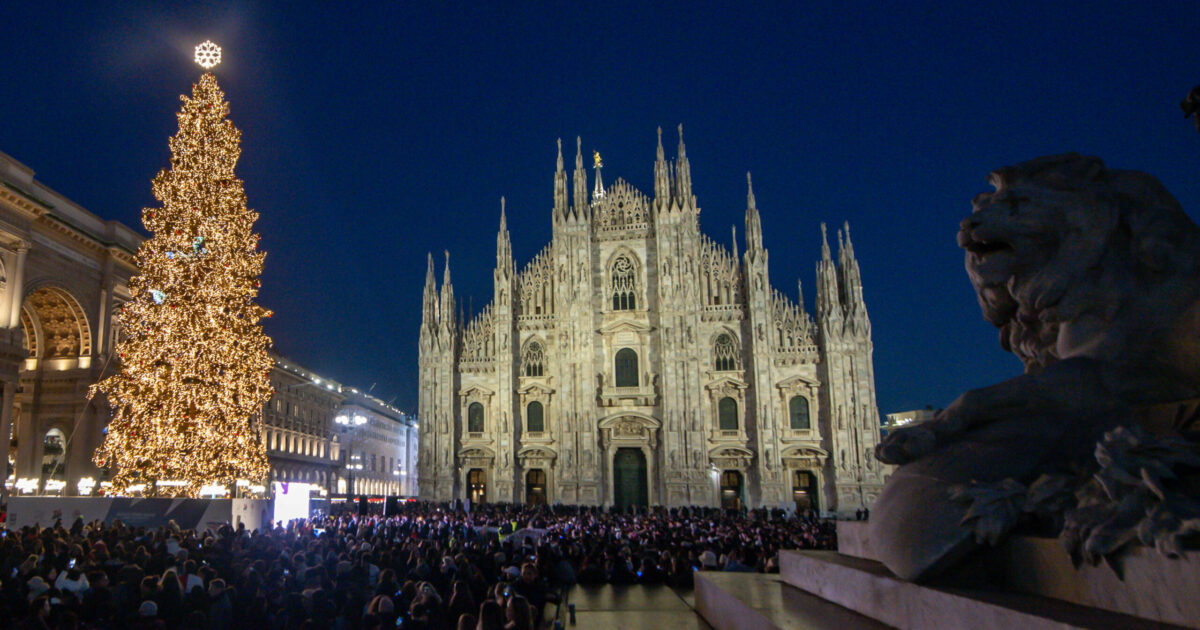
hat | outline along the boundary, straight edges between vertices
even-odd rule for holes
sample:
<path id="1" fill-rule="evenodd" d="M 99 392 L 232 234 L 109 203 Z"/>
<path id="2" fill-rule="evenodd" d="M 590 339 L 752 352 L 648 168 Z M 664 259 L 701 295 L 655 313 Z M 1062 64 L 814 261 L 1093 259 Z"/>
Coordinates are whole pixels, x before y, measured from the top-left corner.
<path id="1" fill-rule="evenodd" d="M 140 617 L 155 617 L 157 614 L 157 604 L 151 600 L 146 600 L 139 606 L 138 612 Z"/>
<path id="2" fill-rule="evenodd" d="M 50 587 L 48 583 L 40 576 L 35 576 L 26 583 L 29 589 L 29 600 L 31 601 L 35 599 L 48 591 Z"/>

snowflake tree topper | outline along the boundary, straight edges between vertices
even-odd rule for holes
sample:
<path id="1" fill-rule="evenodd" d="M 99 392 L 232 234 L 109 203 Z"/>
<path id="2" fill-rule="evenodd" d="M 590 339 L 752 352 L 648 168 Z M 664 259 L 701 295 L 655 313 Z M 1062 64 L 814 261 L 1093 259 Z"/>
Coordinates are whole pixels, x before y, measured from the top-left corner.
<path id="1" fill-rule="evenodd" d="M 197 64 L 207 70 L 221 62 L 221 48 L 209 40 L 206 41 L 195 47 L 195 54 L 194 59 Z"/>

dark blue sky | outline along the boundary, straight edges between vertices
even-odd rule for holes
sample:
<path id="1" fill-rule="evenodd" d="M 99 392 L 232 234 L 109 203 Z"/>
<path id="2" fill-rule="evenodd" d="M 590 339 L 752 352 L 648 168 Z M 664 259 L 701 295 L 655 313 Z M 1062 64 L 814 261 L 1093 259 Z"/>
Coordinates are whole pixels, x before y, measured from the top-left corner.
<path id="1" fill-rule="evenodd" d="M 415 411 L 417 339 L 426 251 L 449 251 L 459 301 L 480 307 L 490 296 L 499 196 L 506 195 L 516 257 L 522 265 L 549 239 L 555 138 L 583 136 L 585 149 L 603 152 L 608 180 L 620 176 L 651 193 L 655 127 L 662 124 L 672 154 L 675 124 L 683 123 L 704 230 L 727 243 L 731 223 L 742 233 L 746 170 L 753 172 L 774 284 L 794 297 L 799 276 L 811 307 L 821 222 L 850 221 L 874 332 L 878 397 L 882 413 L 950 401 L 961 391 L 1019 373 L 1019 362 L 998 348 L 996 332 L 981 319 L 953 235 L 990 169 L 1036 156 L 1072 150 L 1100 156 L 1110 165 L 1158 175 L 1194 217 L 1200 197 L 1200 136 L 1183 118 L 1177 103 L 1200 78 L 1200 13 L 1192 2 L 1091 2 L 1075 3 L 827 3 L 728 4 L 506 3 L 277 3 L 254 5 L 8 3 L 0 30 L 0 149 L 36 170 L 39 179 L 100 216 L 137 226 L 140 208 L 154 204 L 149 179 L 168 163 L 167 137 L 175 132 L 179 97 L 199 75 L 191 48 L 208 37 L 224 47 L 226 61 L 216 70 L 245 143 L 239 168 L 268 253 L 261 302 L 278 313 L 266 326 L 280 352 L 328 376 L 362 387 Z"/>

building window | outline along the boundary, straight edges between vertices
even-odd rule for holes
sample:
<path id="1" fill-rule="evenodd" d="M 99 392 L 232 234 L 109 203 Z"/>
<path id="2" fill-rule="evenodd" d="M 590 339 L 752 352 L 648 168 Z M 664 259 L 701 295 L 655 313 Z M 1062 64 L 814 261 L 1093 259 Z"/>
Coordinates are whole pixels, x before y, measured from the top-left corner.
<path id="1" fill-rule="evenodd" d="M 524 376 L 531 377 L 541 377 L 544 373 L 544 349 L 541 343 L 537 341 L 532 341 L 527 345 L 522 357 L 522 367 Z"/>
<path id="2" fill-rule="evenodd" d="M 808 399 L 798 395 L 792 397 L 789 402 L 789 408 L 790 428 L 793 430 L 809 430 L 811 427 L 810 423 L 809 406 Z"/>
<path id="3" fill-rule="evenodd" d="M 468 407 L 468 431 L 472 433 L 480 433 L 484 431 L 484 410 L 481 403 L 475 402 Z"/>
<path id="4" fill-rule="evenodd" d="M 718 402 L 718 413 L 719 429 L 723 431 L 734 431 L 738 430 L 738 404 L 733 398 L 725 397 Z"/>
<path id="5" fill-rule="evenodd" d="M 637 308 L 637 269 L 627 255 L 621 255 L 614 261 L 611 272 L 611 282 L 613 310 L 633 310 Z"/>
<path id="6" fill-rule="evenodd" d="M 717 338 L 714 345 L 715 366 L 717 371 L 731 371 L 739 369 L 739 357 L 732 336 L 723 332 Z"/>
<path id="7" fill-rule="evenodd" d="M 635 351 L 629 348 L 625 348 L 618 351 L 615 357 L 615 387 L 637 387 L 639 383 L 638 380 L 638 357 Z"/>
<path id="8" fill-rule="evenodd" d="M 544 431 L 544 409 L 542 403 L 537 401 L 533 401 L 528 404 L 526 410 L 527 431 L 531 433 L 540 433 Z"/>

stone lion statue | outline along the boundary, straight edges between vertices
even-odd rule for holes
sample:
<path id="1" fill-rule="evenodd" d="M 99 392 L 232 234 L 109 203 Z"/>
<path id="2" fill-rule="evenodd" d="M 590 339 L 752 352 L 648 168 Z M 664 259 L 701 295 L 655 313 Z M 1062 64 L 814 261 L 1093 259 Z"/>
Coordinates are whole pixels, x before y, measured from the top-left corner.
<path id="1" fill-rule="evenodd" d="M 965 266 L 985 318 L 999 328 L 1001 346 L 1022 359 L 1025 375 L 988 387 L 967 392 L 927 422 L 889 433 L 876 449 L 879 460 L 900 465 L 876 502 L 869 534 L 882 560 L 900 576 L 916 580 L 944 569 L 973 548 L 974 532 L 962 523 L 987 521 L 985 509 L 954 501 L 951 490 L 967 485 L 1009 483 L 1021 488 L 1047 475 L 1079 475 L 1082 480 L 1096 468 L 1097 443 L 1118 427 L 1136 426 L 1152 435 L 1196 436 L 1192 413 L 1180 413 L 1179 403 L 1200 397 L 1200 229 L 1183 211 L 1177 200 L 1153 177 L 1142 172 L 1108 169 L 1099 158 L 1068 154 L 1040 158 L 994 171 L 989 180 L 996 190 L 975 196 L 972 214 L 961 222 L 957 243 L 965 250 Z"/>

